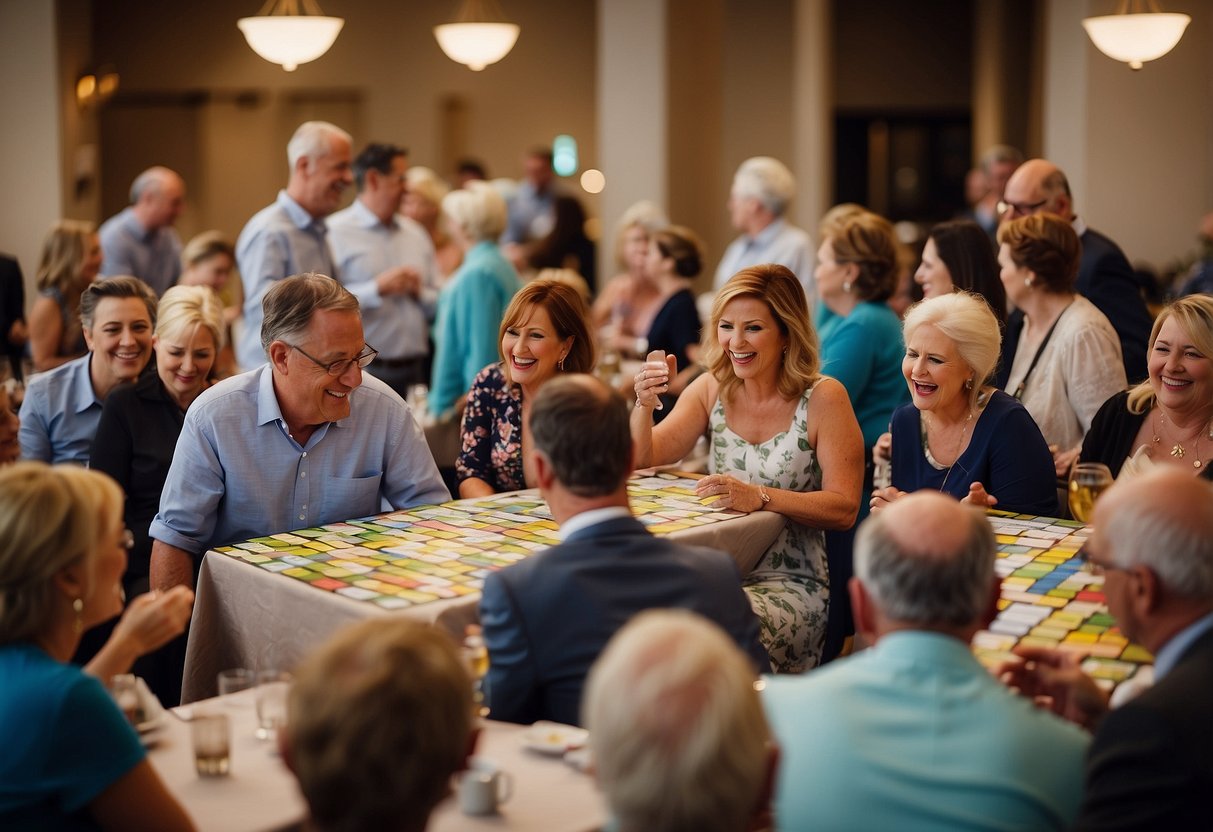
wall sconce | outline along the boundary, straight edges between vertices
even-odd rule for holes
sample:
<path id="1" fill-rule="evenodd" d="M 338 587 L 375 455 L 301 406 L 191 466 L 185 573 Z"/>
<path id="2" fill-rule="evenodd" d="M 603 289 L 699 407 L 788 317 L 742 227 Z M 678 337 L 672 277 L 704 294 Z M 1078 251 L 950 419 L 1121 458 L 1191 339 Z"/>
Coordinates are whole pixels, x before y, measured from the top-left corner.
<path id="1" fill-rule="evenodd" d="M 1121 0 L 1115 14 L 1083 19 L 1083 25 L 1094 45 L 1108 57 L 1127 63 L 1132 70 L 1140 70 L 1145 62 L 1161 58 L 1177 45 L 1191 19 L 1187 14 L 1161 13 L 1155 0 Z"/>
<path id="2" fill-rule="evenodd" d="M 453 22 L 434 27 L 434 33 L 440 47 L 450 59 L 466 65 L 474 71 L 481 71 L 488 65 L 501 60 L 511 51 L 520 33 L 520 26 L 507 22 L 496 0 L 464 0 Z"/>
<path id="3" fill-rule="evenodd" d="M 120 78 L 114 67 L 107 65 L 84 73 L 77 79 L 75 91 L 78 105 L 82 110 L 90 107 L 99 106 L 109 99 L 118 89 Z"/>
<path id="4" fill-rule="evenodd" d="M 332 45 L 344 25 L 343 18 L 325 16 L 315 0 L 269 0 L 257 16 L 238 19 L 237 25 L 254 52 L 267 61 L 282 65 L 287 72 L 294 71 L 298 65 L 315 60 L 325 54 Z"/>

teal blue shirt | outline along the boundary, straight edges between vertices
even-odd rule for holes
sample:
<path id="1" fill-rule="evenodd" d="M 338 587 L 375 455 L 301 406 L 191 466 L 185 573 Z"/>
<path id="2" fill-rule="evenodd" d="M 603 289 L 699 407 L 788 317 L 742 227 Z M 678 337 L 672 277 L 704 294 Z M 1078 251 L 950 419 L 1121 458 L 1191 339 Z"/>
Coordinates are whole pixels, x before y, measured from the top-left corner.
<path id="1" fill-rule="evenodd" d="M 901 371 L 901 364 L 904 353 L 901 325 L 895 313 L 882 303 L 861 302 L 846 317 L 835 314 L 823 303 L 817 305 L 816 326 L 821 346 L 822 372 L 838 380 L 846 389 L 864 438 L 865 447 L 871 448 L 883 432 L 887 431 L 892 413 L 899 406 L 909 401 L 909 392 Z"/>
<path id="2" fill-rule="evenodd" d="M 443 415 L 454 406 L 457 400 L 466 395 L 479 372 L 487 365 L 498 362 L 498 333 L 505 310 L 521 284 L 513 267 L 494 243 L 480 242 L 468 251 L 462 265 L 440 292 L 433 333 L 436 346 L 431 389 L 428 400 L 430 412 Z"/>
<path id="3" fill-rule="evenodd" d="M 1083 790 L 1084 757 L 1090 739 L 1086 733 L 1012 693 L 981 666 L 965 643 L 945 635 L 922 631 L 903 631 L 885 635 L 876 646 L 803 675 L 767 677 L 763 703 L 781 751 L 775 810 L 779 830 L 850 830 L 1058 830 L 1068 828 L 1077 814 Z"/>

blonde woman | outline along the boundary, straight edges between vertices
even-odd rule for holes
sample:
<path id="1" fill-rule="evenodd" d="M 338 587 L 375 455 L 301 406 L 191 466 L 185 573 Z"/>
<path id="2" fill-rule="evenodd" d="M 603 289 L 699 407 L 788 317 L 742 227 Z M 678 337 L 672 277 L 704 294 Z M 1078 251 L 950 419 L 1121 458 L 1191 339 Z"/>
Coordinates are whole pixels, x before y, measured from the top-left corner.
<path id="1" fill-rule="evenodd" d="M 32 307 L 29 320 L 30 349 L 35 372 L 50 370 L 82 355 L 88 350 L 79 325 L 81 292 L 96 279 L 102 262 L 102 253 L 99 238 L 92 223 L 73 220 L 60 220 L 54 224 L 45 239 L 36 279 L 39 296 Z"/>
<path id="2" fill-rule="evenodd" d="M 447 230 L 447 223 L 442 214 L 442 202 L 451 189 L 432 169 L 422 166 L 413 166 L 406 172 L 407 186 L 401 213 L 420 224 L 428 233 L 435 249 L 435 258 L 441 276 L 444 280 L 454 273 L 462 262 L 463 252 Z"/>
<path id="3" fill-rule="evenodd" d="M 193 824 L 150 766 L 139 738 L 102 685 L 113 673 L 125 672 L 133 658 L 180 632 L 189 616 L 193 593 L 184 588 L 135 600 L 120 621 L 110 642 L 84 670 L 68 663 L 85 630 L 122 612 L 121 580 L 129 537 L 122 523 L 123 493 L 106 475 L 72 465 L 50 467 L 42 463 L 22 462 L 0 469 L 0 680 L 0 731 L 5 747 L 0 759 L 0 829 L 192 830 Z"/>
<path id="4" fill-rule="evenodd" d="M 801 672 L 820 663 L 830 591 L 823 530 L 846 530 L 854 524 L 859 507 L 864 455 L 862 437 L 845 390 L 837 381 L 821 375 L 818 348 L 803 287 L 786 267 L 769 264 L 739 271 L 716 295 L 702 347 L 707 371 L 688 386 L 667 418 L 654 428 L 652 414 L 675 372 L 672 354 L 664 363 L 649 361 L 635 378 L 636 406 L 631 421 L 637 466 L 671 463 L 684 457 L 707 430 L 711 435 L 710 475 L 698 481 L 699 496 L 719 496 L 718 506 L 746 512 L 773 510 L 788 517 L 787 526 L 742 583 L 762 623 L 761 636 L 777 672 Z"/>

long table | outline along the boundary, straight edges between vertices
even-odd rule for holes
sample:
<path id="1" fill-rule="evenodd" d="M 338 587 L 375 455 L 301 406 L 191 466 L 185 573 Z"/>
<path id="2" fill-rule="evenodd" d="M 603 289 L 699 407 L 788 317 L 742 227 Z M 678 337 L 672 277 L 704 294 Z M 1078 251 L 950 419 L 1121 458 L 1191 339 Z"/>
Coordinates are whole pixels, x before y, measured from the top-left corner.
<path id="1" fill-rule="evenodd" d="M 273 743 L 256 739 L 255 693 L 250 690 L 177 708 L 164 717 L 164 725 L 149 736 L 149 760 L 169 790 L 185 808 L 201 832 L 260 832 L 296 826 L 306 818 L 306 805 L 294 779 L 277 754 Z M 553 832 L 584 832 L 602 827 L 607 818 L 603 801 L 591 777 L 554 758 L 541 756 L 526 750 L 523 735 L 527 727 L 486 720 L 479 735 L 476 753 L 490 758 L 514 777 L 514 794 L 497 815 L 481 817 L 464 816 L 450 797 L 436 809 L 427 829 L 433 832 L 457 832 L 481 830 L 549 830 Z M 232 729 L 231 775 L 219 778 L 200 778 L 195 772 L 188 719 L 206 710 L 228 714 Z"/>
<path id="2" fill-rule="evenodd" d="M 376 615 L 403 615 L 438 625 L 459 637 L 477 619 L 479 594 L 484 575 L 557 543 L 557 527 L 541 498 L 532 490 L 414 509 L 255 539 L 208 552 L 201 567 L 187 650 L 182 702 L 214 696 L 217 672 L 229 667 L 290 667 L 347 623 Z M 782 530 L 785 518 L 769 511 L 746 514 L 713 508 L 714 499 L 695 496 L 693 476 L 660 473 L 632 478 L 628 489 L 634 514 L 654 533 L 668 535 L 686 544 L 710 546 L 731 553 L 743 575 L 751 569 Z"/>

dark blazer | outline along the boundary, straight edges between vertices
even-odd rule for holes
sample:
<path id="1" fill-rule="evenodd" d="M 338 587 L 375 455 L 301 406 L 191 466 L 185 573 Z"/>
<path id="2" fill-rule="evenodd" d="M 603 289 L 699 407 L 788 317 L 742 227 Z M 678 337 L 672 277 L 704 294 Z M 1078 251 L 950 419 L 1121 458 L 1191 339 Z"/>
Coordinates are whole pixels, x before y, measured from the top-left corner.
<path id="1" fill-rule="evenodd" d="M 486 577 L 479 612 L 491 663 L 485 687 L 493 719 L 524 723 L 544 719 L 579 725 L 582 690 L 589 669 L 609 640 L 633 615 L 646 609 L 675 607 L 692 610 L 717 623 L 753 660 L 757 670 L 770 671 L 769 659 L 760 642 L 758 621 L 741 586 L 738 568 L 727 554 L 713 549 L 687 546 L 649 534 L 639 520 L 618 517 L 579 531 L 559 545 Z"/>
<path id="2" fill-rule="evenodd" d="M 1096 231 L 1088 229 L 1080 237 L 1082 252 L 1075 289 L 1103 312 L 1119 336 L 1126 377 L 1131 384 L 1146 379 L 1146 349 L 1153 322 L 1142 295 L 1141 286 L 1124 254 L 1115 242 Z"/>
<path id="3" fill-rule="evenodd" d="M 1177 666 L 1155 686 L 1106 716 L 1098 729 L 1088 755 L 1085 794 L 1075 830 L 1190 830 L 1210 828 L 1209 798 L 1213 793 L 1213 672 L 1213 630 L 1203 634 L 1182 656 Z"/>

